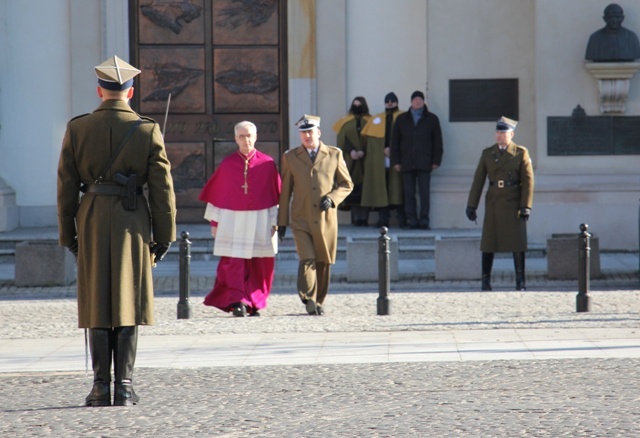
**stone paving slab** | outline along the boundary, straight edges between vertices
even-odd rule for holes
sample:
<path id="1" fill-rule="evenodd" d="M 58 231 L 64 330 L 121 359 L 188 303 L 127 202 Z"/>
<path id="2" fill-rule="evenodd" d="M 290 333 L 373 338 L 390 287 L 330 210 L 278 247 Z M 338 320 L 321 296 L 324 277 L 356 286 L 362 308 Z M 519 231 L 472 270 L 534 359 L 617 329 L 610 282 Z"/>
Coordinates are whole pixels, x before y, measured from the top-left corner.
<path id="1" fill-rule="evenodd" d="M 640 328 L 619 329 L 529 329 L 455 330 L 420 332 L 390 332 L 231 334 L 207 336 L 192 335 L 142 336 L 138 344 L 137 368 L 197 368 L 201 367 L 299 365 L 422 362 L 509 360 L 534 360 L 592 358 L 640 358 Z M 0 373 L 68 371 L 81 371 L 85 367 L 84 344 L 82 337 L 73 338 L 17 339 L 0 341 Z"/>

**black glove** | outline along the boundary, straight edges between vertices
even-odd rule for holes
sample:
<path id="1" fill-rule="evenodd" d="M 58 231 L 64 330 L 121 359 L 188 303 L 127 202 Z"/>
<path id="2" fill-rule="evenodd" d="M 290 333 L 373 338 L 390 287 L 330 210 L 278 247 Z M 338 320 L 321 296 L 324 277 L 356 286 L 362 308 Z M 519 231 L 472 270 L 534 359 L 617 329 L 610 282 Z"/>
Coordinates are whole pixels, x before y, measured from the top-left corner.
<path id="1" fill-rule="evenodd" d="M 77 261 L 78 255 L 78 243 L 75 239 L 72 245 L 68 246 L 69 251 L 73 254 Z"/>
<path id="2" fill-rule="evenodd" d="M 155 256 L 154 260 L 157 262 L 162 261 L 164 257 L 168 251 L 171 245 L 171 243 L 152 243 L 150 247 L 150 249 L 151 253 Z"/>
<path id="3" fill-rule="evenodd" d="M 531 211 L 531 209 L 525 207 L 521 207 L 520 210 L 519 215 L 521 220 L 524 221 L 528 221 Z"/>
<path id="4" fill-rule="evenodd" d="M 278 226 L 278 227 L 277 231 L 280 242 L 282 242 L 284 239 L 286 232 L 286 226 Z"/>
<path id="5" fill-rule="evenodd" d="M 476 221 L 477 219 L 476 209 L 472 207 L 467 207 L 466 210 L 466 214 L 467 218 L 471 221 Z"/>
<path id="6" fill-rule="evenodd" d="M 330 208 L 333 207 L 333 202 L 330 197 L 329 197 L 326 195 L 322 197 L 320 203 L 320 210 L 322 211 L 326 211 Z"/>

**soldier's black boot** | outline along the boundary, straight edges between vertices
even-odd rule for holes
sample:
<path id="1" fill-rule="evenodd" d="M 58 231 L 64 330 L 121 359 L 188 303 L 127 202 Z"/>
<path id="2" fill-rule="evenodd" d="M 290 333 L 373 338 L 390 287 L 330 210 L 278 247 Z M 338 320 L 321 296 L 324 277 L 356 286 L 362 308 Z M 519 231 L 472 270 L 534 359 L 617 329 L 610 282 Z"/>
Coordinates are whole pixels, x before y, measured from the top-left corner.
<path id="1" fill-rule="evenodd" d="M 132 383 L 132 378 L 136 355 L 137 347 L 137 326 L 127 326 L 114 328 L 115 338 L 114 358 L 115 364 L 114 369 L 115 377 L 114 400 L 114 406 L 128 406 L 137 404 L 140 398 L 135 394 Z"/>
<path id="2" fill-rule="evenodd" d="M 525 252 L 514 252 L 513 255 L 515 269 L 516 283 L 516 291 L 526 291 L 525 282 Z"/>
<path id="3" fill-rule="evenodd" d="M 491 282 L 491 278 L 492 266 L 494 257 L 494 253 L 488 253 L 482 252 L 482 274 L 481 291 L 492 291 Z"/>
<path id="4" fill-rule="evenodd" d="M 94 376 L 93 388 L 85 400 L 85 406 L 111 406 L 111 401 L 110 383 L 111 381 L 111 357 L 112 353 L 111 334 L 111 329 L 95 328 L 89 330 L 90 351 Z"/>

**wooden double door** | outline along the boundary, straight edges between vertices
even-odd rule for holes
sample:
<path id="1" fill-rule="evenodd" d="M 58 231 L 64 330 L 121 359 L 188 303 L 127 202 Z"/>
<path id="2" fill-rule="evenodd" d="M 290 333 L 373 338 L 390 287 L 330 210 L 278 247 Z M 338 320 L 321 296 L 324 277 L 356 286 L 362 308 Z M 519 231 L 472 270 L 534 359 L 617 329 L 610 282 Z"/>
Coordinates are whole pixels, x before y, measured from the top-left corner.
<path id="1" fill-rule="evenodd" d="M 130 56 L 132 63 L 143 72 L 136 78 L 133 106 L 139 113 L 156 119 L 164 129 L 167 151 L 171 163 L 178 207 L 178 222 L 203 222 L 204 204 L 197 199 L 201 189 L 222 159 L 236 150 L 233 128 L 238 121 L 247 120 L 254 122 L 258 129 L 258 149 L 272 156 L 278 163 L 288 141 L 286 43 L 286 0 L 130 0 Z M 169 95 L 170 103 L 166 126 L 164 122 Z"/>

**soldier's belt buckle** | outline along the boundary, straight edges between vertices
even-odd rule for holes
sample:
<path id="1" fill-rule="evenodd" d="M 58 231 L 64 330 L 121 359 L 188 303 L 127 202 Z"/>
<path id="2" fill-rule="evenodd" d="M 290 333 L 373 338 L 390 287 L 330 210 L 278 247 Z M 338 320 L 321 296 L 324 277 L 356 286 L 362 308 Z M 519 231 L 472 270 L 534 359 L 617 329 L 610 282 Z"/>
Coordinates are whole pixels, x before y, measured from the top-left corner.
<path id="1" fill-rule="evenodd" d="M 504 188 L 504 180 L 498 180 L 498 188 Z"/>

